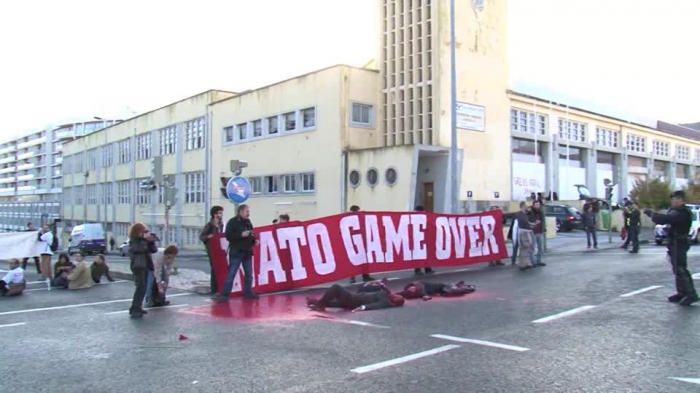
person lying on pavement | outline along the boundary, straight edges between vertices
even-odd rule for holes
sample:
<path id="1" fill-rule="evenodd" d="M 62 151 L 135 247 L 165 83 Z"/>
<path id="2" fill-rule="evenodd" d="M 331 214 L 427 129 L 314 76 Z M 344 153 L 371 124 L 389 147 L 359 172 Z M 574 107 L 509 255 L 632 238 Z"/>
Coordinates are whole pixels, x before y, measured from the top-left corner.
<path id="1" fill-rule="evenodd" d="M 353 294 L 339 285 L 335 284 L 319 299 L 307 298 L 307 304 L 312 310 L 319 311 L 324 311 L 326 307 L 347 309 L 355 312 L 382 309 L 392 307 L 398 307 L 404 305 L 404 298 L 398 294 L 389 294 L 383 290 L 367 293 L 366 292 Z"/>
<path id="2" fill-rule="evenodd" d="M 415 281 L 406 285 L 403 291 L 398 293 L 406 299 L 416 299 L 421 298 L 424 300 L 430 300 L 434 294 L 445 297 L 452 297 L 463 296 L 473 292 L 477 289 L 472 285 L 466 285 L 463 280 L 453 284 L 435 283 L 423 281 Z"/>

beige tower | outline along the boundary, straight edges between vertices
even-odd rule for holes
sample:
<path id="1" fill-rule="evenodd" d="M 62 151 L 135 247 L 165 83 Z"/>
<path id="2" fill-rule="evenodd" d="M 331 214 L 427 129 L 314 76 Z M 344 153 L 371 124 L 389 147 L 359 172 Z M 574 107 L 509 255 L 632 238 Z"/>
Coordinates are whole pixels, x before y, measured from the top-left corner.
<path id="1" fill-rule="evenodd" d="M 449 0 L 378 0 L 380 7 L 381 52 L 379 68 L 381 75 L 382 98 L 380 112 L 384 147 L 416 145 L 417 164 L 412 182 L 415 187 L 414 202 L 436 212 L 449 210 L 449 149 L 451 142 L 450 79 L 450 11 Z M 456 48 L 459 167 L 461 169 L 460 206 L 469 211 L 484 208 L 488 203 L 507 202 L 510 198 L 510 146 L 507 51 L 507 23 L 506 0 L 456 0 Z"/>

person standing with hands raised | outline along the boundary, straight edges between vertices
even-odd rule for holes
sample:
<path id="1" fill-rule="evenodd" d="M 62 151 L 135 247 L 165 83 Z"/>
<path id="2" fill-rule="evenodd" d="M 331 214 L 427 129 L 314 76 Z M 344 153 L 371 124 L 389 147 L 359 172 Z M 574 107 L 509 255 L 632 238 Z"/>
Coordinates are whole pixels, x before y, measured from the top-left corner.
<path id="1" fill-rule="evenodd" d="M 253 249 L 259 242 L 256 238 L 253 226 L 249 218 L 250 214 L 249 205 L 243 204 L 237 207 L 237 215 L 228 221 L 225 230 L 225 236 L 229 243 L 228 257 L 229 261 L 228 273 L 220 296 L 216 302 L 223 303 L 228 302 L 235 278 L 242 264 L 244 274 L 244 299 L 257 299 L 258 295 L 254 294 L 252 290 L 253 274 L 252 257 L 253 259 Z"/>

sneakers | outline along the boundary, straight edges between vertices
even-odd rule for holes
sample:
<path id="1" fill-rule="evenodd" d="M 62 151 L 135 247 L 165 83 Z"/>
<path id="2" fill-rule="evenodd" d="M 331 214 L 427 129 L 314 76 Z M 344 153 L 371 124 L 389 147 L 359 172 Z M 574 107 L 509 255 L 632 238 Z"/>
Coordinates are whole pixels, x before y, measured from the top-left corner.
<path id="1" fill-rule="evenodd" d="M 498 266 L 505 266 L 505 264 L 501 261 L 500 260 L 496 262 L 495 265 Z M 432 274 L 432 271 L 431 272 Z"/>
<path id="2" fill-rule="evenodd" d="M 687 296 L 680 300 L 679 305 L 684 306 L 690 306 L 694 303 L 700 300 L 700 297 L 696 294 L 692 296 Z"/>
<path id="3" fill-rule="evenodd" d="M 433 274 L 436 272 L 431 268 L 426 268 L 425 271 L 426 274 Z"/>
<path id="4" fill-rule="evenodd" d="M 259 295 L 255 294 L 250 294 L 248 295 L 244 295 L 242 299 L 251 300 L 259 299 Z"/>

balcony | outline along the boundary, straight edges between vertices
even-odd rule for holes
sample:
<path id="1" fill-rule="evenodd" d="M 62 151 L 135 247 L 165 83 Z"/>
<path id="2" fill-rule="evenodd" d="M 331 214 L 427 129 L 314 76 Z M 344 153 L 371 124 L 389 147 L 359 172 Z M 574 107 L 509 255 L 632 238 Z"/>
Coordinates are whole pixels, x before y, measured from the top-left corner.
<path id="1" fill-rule="evenodd" d="M 34 168 L 36 165 L 33 163 L 27 163 L 23 164 L 17 165 L 17 169 L 18 171 L 22 170 L 26 170 Z"/>
<path id="2" fill-rule="evenodd" d="M 0 155 L 16 151 L 17 150 L 16 146 L 12 145 L 13 146 L 9 146 L 1 148 L 0 149 Z"/>
<path id="3" fill-rule="evenodd" d="M 25 142 L 17 144 L 17 149 L 22 149 L 33 146 L 41 144 L 46 142 L 46 138 L 47 137 L 43 136 L 42 137 Z"/>
<path id="4" fill-rule="evenodd" d="M 17 161 L 16 157 L 15 156 L 12 156 L 8 157 L 0 159 L 0 164 L 3 164 Z"/>
<path id="5" fill-rule="evenodd" d="M 0 195 L 14 194 L 15 189 L 13 188 L 0 188 Z"/>
<path id="6" fill-rule="evenodd" d="M 37 151 L 32 151 L 23 153 L 17 155 L 17 159 L 19 160 L 23 160 L 28 159 L 40 153 Z"/>
<path id="7" fill-rule="evenodd" d="M 75 134 L 72 129 L 68 128 L 55 132 L 55 136 L 54 141 L 56 141 L 64 139 L 74 138 Z"/>
<path id="8" fill-rule="evenodd" d="M 3 178 L 0 178 L 0 184 L 4 184 L 11 183 L 16 181 L 16 178 L 14 177 L 7 177 Z"/>
<path id="9" fill-rule="evenodd" d="M 17 170 L 16 167 L 12 166 L 11 167 L 0 169 L 0 174 L 15 172 Z"/>
<path id="10" fill-rule="evenodd" d="M 25 175 L 17 176 L 17 180 L 20 181 L 24 181 L 31 180 L 35 179 L 35 175 L 33 174 L 27 174 Z"/>

